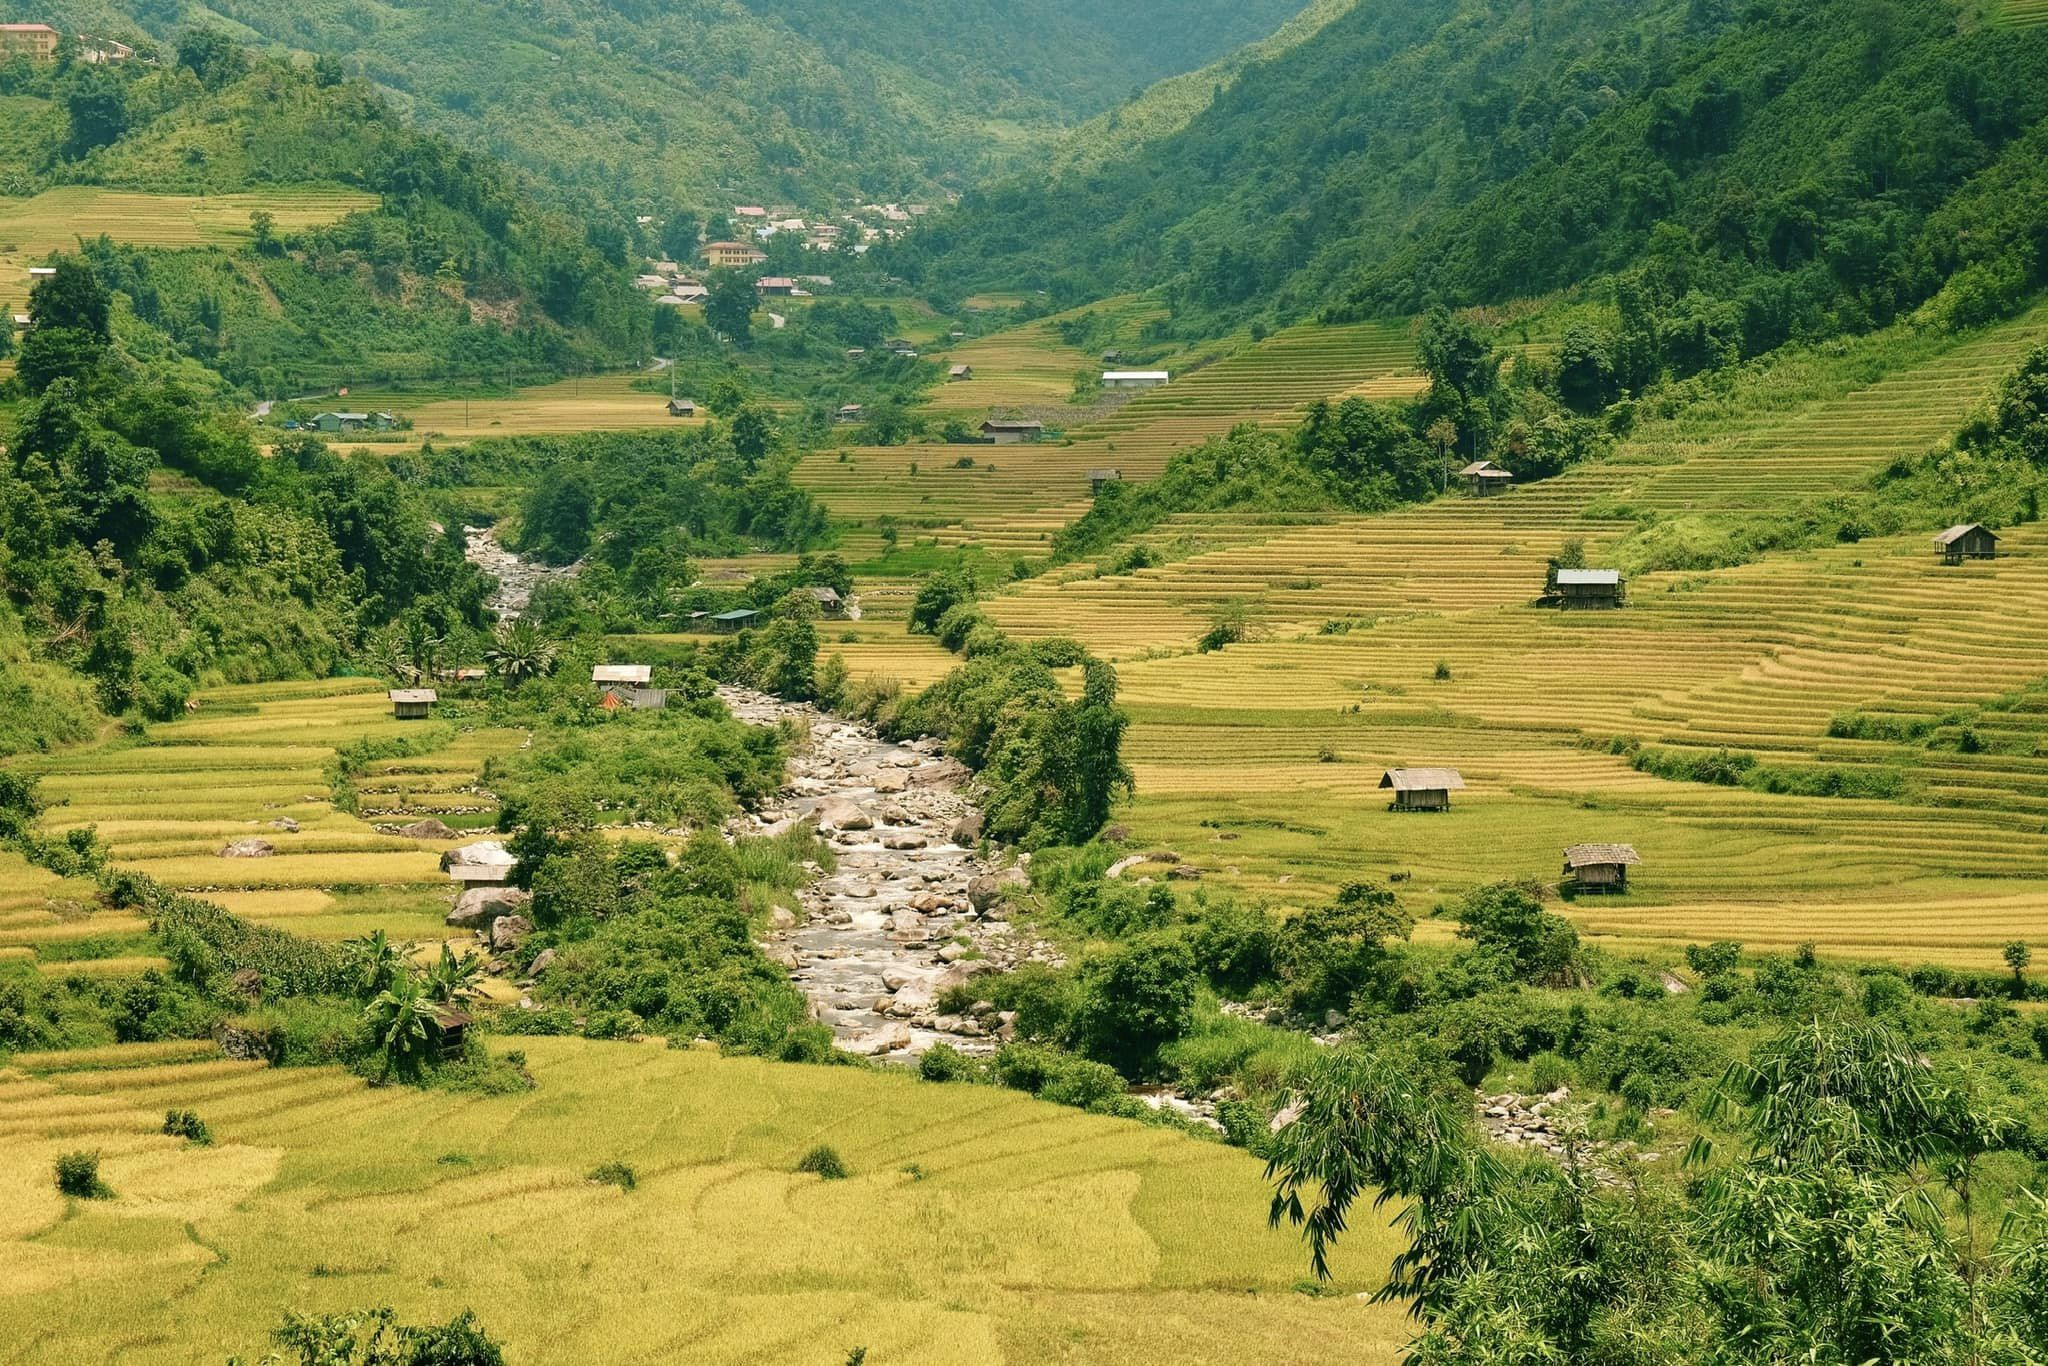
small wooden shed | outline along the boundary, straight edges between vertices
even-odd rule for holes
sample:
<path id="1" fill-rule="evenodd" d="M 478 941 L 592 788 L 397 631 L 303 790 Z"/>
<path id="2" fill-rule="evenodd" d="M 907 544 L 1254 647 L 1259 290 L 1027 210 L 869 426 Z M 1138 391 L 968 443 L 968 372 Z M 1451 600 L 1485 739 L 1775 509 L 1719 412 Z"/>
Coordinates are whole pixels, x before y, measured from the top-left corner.
<path id="1" fill-rule="evenodd" d="M 751 625 L 760 615 L 758 611 L 751 609 L 740 609 L 714 615 L 711 619 L 714 630 L 723 633 L 735 633 Z"/>
<path id="2" fill-rule="evenodd" d="M 958 382 L 971 380 L 973 376 L 972 366 L 967 364 L 957 364 L 950 367 L 948 374 L 949 382 Z"/>
<path id="3" fill-rule="evenodd" d="M 1471 463 L 1458 472 L 1466 480 L 1469 492 L 1476 497 L 1489 497 L 1505 491 L 1513 484 L 1513 474 L 1488 460 L 1479 460 Z"/>
<path id="4" fill-rule="evenodd" d="M 1625 893 L 1628 889 L 1628 869 L 1642 863 L 1634 846 L 1614 843 L 1588 843 L 1571 846 L 1564 851 L 1564 873 L 1570 880 L 1570 887 L 1576 892 Z"/>
<path id="5" fill-rule="evenodd" d="M 980 429 L 982 437 L 995 444 L 1015 444 L 1037 442 L 1043 434 L 1043 423 L 1033 420 L 1001 420 L 991 419 L 983 423 Z"/>
<path id="6" fill-rule="evenodd" d="M 467 1029 L 471 1023 L 471 1016 L 464 1010 L 454 1005 L 442 1005 L 435 1010 L 433 1017 L 438 1050 L 443 1060 L 452 1060 L 460 1057 L 465 1050 Z"/>
<path id="7" fill-rule="evenodd" d="M 846 604 L 837 590 L 828 585 L 814 585 L 807 590 L 817 603 L 822 614 L 827 617 L 834 618 L 844 617 L 846 613 Z"/>
<path id="8" fill-rule="evenodd" d="M 1998 535 L 1980 524 L 1975 523 L 1950 527 L 1933 538 L 1938 555 L 1945 564 L 1959 564 L 1968 559 L 1992 559 L 1997 557 Z"/>
<path id="9" fill-rule="evenodd" d="M 1450 793 L 1466 787 L 1458 770 L 1447 768 L 1404 768 L 1387 770 L 1378 786 L 1383 790 L 1391 789 L 1394 795 L 1388 809 L 1398 811 L 1444 811 L 1450 808 Z"/>
<path id="10" fill-rule="evenodd" d="M 622 709 L 635 710 L 664 710 L 669 696 L 668 690 L 622 686 L 611 687 L 605 691 L 600 704 L 608 711 L 615 712 Z"/>
<path id="11" fill-rule="evenodd" d="M 1099 495 L 1106 485 L 1121 482 L 1122 478 L 1120 470 L 1112 468 L 1090 469 L 1087 473 L 1092 495 Z"/>
<path id="12" fill-rule="evenodd" d="M 697 407 L 692 400 L 684 398 L 673 398 L 669 401 L 667 410 L 670 416 L 681 418 L 691 418 L 697 416 Z"/>
<path id="13" fill-rule="evenodd" d="M 1567 608 L 1618 608 L 1623 602 L 1623 586 L 1620 571 L 1611 569 L 1562 569 L 1557 572 L 1557 595 L 1561 605 Z"/>
<path id="14" fill-rule="evenodd" d="M 607 664 L 595 666 L 592 671 L 592 682 L 601 687 L 616 685 L 644 687 L 651 682 L 652 666 L 643 664 Z"/>
<path id="15" fill-rule="evenodd" d="M 436 691 L 431 689 L 398 689 L 388 692 L 388 698 L 392 704 L 394 717 L 400 720 L 428 719 L 431 709 L 438 700 Z"/>

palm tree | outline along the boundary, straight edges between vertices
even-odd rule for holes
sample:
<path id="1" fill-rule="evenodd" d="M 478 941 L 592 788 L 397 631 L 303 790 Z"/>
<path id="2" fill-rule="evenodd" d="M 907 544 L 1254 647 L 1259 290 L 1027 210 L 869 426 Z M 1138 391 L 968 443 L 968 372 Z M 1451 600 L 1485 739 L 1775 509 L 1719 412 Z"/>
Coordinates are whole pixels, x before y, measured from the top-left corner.
<path id="1" fill-rule="evenodd" d="M 438 1006 L 415 975 L 407 971 L 394 979 L 365 1009 L 364 1019 L 384 1060 L 384 1074 L 410 1078 L 418 1075 L 431 1055 L 439 1034 Z"/>
<path id="2" fill-rule="evenodd" d="M 492 645 L 486 651 L 488 661 L 509 686 L 551 673 L 556 660 L 557 646 L 530 619 L 521 618 L 499 627 Z"/>
<path id="3" fill-rule="evenodd" d="M 351 972 L 356 977 L 358 993 L 363 996 L 373 996 L 387 989 L 405 969 L 406 953 L 401 947 L 391 942 L 385 930 L 380 929 L 371 934 L 345 943 L 342 947 Z"/>
<path id="4" fill-rule="evenodd" d="M 413 612 L 406 617 L 403 624 L 404 638 L 404 656 L 415 680 L 426 680 L 432 677 L 443 638 L 435 633 L 431 624 L 421 613 Z"/>
<path id="5" fill-rule="evenodd" d="M 478 989 L 477 984 L 482 975 L 483 963 L 474 955 L 459 957 L 454 954 L 450 945 L 443 942 L 439 961 L 428 970 L 426 977 L 426 991 L 437 1004 L 445 1006 L 457 1005 L 475 995 Z"/>

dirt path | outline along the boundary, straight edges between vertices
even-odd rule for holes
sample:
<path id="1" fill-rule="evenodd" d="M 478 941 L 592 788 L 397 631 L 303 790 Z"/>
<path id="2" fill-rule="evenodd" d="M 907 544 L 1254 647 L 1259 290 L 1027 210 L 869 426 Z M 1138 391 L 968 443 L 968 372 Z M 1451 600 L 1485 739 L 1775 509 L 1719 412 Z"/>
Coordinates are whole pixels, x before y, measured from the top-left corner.
<path id="1" fill-rule="evenodd" d="M 808 727 L 811 743 L 791 760 L 789 785 L 771 807 L 730 824 L 733 835 L 777 834 L 800 822 L 813 822 L 834 847 L 838 867 L 803 890 L 799 910 L 779 919 L 767 947 L 809 999 L 816 1018 L 832 1027 L 838 1046 L 851 1052 L 909 1060 L 941 1040 L 967 1052 L 991 1052 L 1010 1031 L 1010 1020 L 982 1001 L 978 1009 L 942 1015 L 939 999 L 983 974 L 1008 969 L 1025 960 L 1058 962 L 1053 949 L 1015 931 L 994 901 L 1004 882 L 1022 880 L 1018 868 L 999 869 L 974 851 L 980 815 L 964 792 L 970 772 L 930 742 L 892 743 L 862 724 L 753 692 L 722 687 L 719 694 L 738 718 L 762 726 L 793 717 Z"/>

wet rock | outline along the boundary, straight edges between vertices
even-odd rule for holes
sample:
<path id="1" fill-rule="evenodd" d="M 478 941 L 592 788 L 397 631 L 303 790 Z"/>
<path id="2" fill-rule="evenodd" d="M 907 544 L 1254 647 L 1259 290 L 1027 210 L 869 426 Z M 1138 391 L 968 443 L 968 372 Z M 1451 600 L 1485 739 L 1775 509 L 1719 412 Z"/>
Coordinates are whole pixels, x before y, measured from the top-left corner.
<path id="1" fill-rule="evenodd" d="M 863 808 L 853 801 L 842 798 L 833 798 L 821 802 L 815 812 L 820 828 L 838 831 L 864 831 L 873 829 L 873 820 Z"/>
<path id="2" fill-rule="evenodd" d="M 927 848 L 928 840 L 922 835 L 910 833 L 887 836 L 883 841 L 884 848 L 893 851 L 912 851 Z"/>
<path id="3" fill-rule="evenodd" d="M 960 817 L 953 826 L 949 836 L 951 842 L 964 847 L 973 847 L 981 838 L 984 827 L 984 814 L 976 808 Z"/>
<path id="4" fill-rule="evenodd" d="M 247 837 L 232 841 L 220 851 L 220 857 L 240 859 L 266 858 L 274 855 L 274 846 L 267 840 L 255 837 Z"/>

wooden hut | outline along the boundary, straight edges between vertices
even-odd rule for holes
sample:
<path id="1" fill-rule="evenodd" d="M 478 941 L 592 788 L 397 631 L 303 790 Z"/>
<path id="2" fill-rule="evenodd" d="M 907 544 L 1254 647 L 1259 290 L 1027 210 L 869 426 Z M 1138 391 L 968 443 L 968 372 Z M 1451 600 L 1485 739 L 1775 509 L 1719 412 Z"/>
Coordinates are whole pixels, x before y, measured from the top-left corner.
<path id="1" fill-rule="evenodd" d="M 1001 420 L 991 419 L 982 424 L 980 431 L 984 439 L 995 444 L 1016 444 L 1036 442 L 1043 436 L 1043 423 L 1032 420 Z"/>
<path id="2" fill-rule="evenodd" d="M 948 374 L 949 382 L 961 382 L 971 380 L 973 376 L 973 367 L 968 364 L 957 364 L 950 367 Z"/>
<path id="3" fill-rule="evenodd" d="M 1556 577 L 1556 591 L 1559 602 L 1566 608 L 1618 608 L 1623 602 L 1623 585 L 1619 571 L 1611 569 L 1560 569 Z"/>
<path id="4" fill-rule="evenodd" d="M 466 1032 L 472 1019 L 465 1010 L 453 1005 L 443 1005 L 436 1008 L 433 1017 L 435 1028 L 435 1041 L 442 1059 L 449 1060 L 458 1058 L 465 1052 Z"/>
<path id="5" fill-rule="evenodd" d="M 1489 497 L 1505 491 L 1513 484 L 1513 474 L 1488 460 L 1479 460 L 1471 463 L 1459 471 L 1460 476 L 1466 480 L 1469 492 L 1476 497 Z"/>
<path id="6" fill-rule="evenodd" d="M 685 398 L 671 398 L 668 403 L 668 412 L 670 416 L 680 418 L 694 418 L 697 414 L 697 408 L 692 400 Z"/>
<path id="7" fill-rule="evenodd" d="M 817 603 L 821 613 L 828 618 L 843 618 L 846 614 L 846 604 L 837 590 L 828 585 L 814 585 L 807 590 Z"/>
<path id="8" fill-rule="evenodd" d="M 1959 564 L 1968 559 L 1992 559 L 1997 557 L 1998 535 L 1979 524 L 1952 526 L 1933 538 L 1938 555 L 1945 564 Z"/>
<path id="9" fill-rule="evenodd" d="M 1391 789 L 1394 795 L 1388 809 L 1398 811 L 1444 811 L 1450 808 L 1450 792 L 1466 787 L 1458 770 L 1447 768 L 1405 768 L 1386 770 L 1379 785 L 1382 790 Z"/>
<path id="10" fill-rule="evenodd" d="M 592 682 L 601 687 L 620 685 L 636 687 L 645 687 L 651 682 L 652 666 L 643 664 L 608 664 L 595 666 L 592 671 Z"/>
<path id="11" fill-rule="evenodd" d="M 431 709 L 438 699 L 436 691 L 431 689 L 399 689 L 388 692 L 388 698 L 392 704 L 394 718 L 401 720 L 428 719 Z"/>
<path id="12" fill-rule="evenodd" d="M 667 690 L 621 686 L 606 689 L 600 703 L 609 713 L 621 710 L 664 710 L 670 694 Z"/>
<path id="13" fill-rule="evenodd" d="M 1612 843 L 1589 843 L 1571 846 L 1564 851 L 1564 872 L 1575 892 L 1624 893 L 1628 890 L 1628 869 L 1642 862 L 1634 846 Z"/>
<path id="14" fill-rule="evenodd" d="M 735 633 L 751 625 L 761 615 L 754 609 L 740 609 L 714 615 L 711 619 L 714 630 L 721 633 Z"/>
<path id="15" fill-rule="evenodd" d="M 1099 495 L 1105 486 L 1123 481 L 1120 470 L 1112 468 L 1090 469 L 1087 474 L 1090 485 L 1091 495 Z"/>

